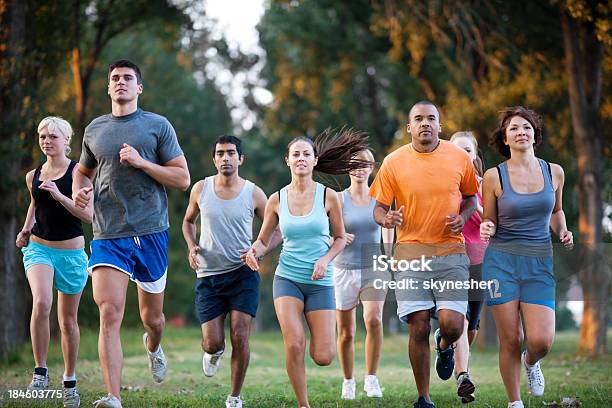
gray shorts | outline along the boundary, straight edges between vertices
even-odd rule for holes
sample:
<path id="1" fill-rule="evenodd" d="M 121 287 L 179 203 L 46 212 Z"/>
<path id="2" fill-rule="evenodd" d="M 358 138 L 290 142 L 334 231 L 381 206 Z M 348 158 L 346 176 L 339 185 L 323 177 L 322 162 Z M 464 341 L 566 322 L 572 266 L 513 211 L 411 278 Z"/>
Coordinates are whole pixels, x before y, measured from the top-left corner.
<path id="1" fill-rule="evenodd" d="M 432 271 L 418 271 L 408 270 L 394 272 L 394 277 L 398 286 L 395 290 L 397 304 L 397 313 L 400 320 L 406 322 L 410 314 L 422 310 L 436 310 L 447 309 L 455 311 L 465 315 L 467 311 L 468 301 L 468 291 L 465 285 L 469 280 L 469 258 L 464 254 L 453 254 L 445 256 L 434 256 L 427 259 L 432 259 L 429 265 Z M 400 282 L 404 284 L 404 288 L 400 288 Z"/>
<path id="2" fill-rule="evenodd" d="M 335 310 L 335 304 L 334 287 L 317 284 L 308 284 L 296 282 L 281 276 L 275 275 L 273 282 L 273 299 L 275 300 L 280 297 L 289 296 L 299 299 L 304 303 L 304 313 L 317 310 Z"/>

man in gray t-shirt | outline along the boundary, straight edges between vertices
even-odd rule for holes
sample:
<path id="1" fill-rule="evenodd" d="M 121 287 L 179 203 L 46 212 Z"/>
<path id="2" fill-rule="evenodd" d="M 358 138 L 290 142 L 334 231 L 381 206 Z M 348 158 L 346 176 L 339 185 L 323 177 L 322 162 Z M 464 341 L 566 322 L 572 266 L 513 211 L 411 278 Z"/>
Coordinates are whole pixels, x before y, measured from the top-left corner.
<path id="1" fill-rule="evenodd" d="M 108 394 L 94 404 L 101 407 L 121 407 L 120 395 L 122 358 L 120 336 L 120 330 L 129 279 L 133 280 L 138 284 L 140 314 L 145 328 L 143 340 L 149 359 L 149 367 L 155 382 L 164 381 L 167 365 L 160 343 L 164 326 L 163 301 L 168 261 L 168 219 L 166 187 L 186 190 L 191 183 L 186 161 L 172 126 L 165 117 L 138 109 L 138 97 L 143 91 L 140 69 L 131 61 L 121 60 L 110 65 L 108 92 L 112 102 L 112 113 L 94 119 L 85 130 L 81 157 L 73 183 L 73 192 L 76 206 L 84 207 L 93 197 L 94 203 L 94 238 L 91 243 L 91 256 L 88 267 L 92 277 L 93 294 L 100 311 L 100 333 L 99 346 L 100 362 Z"/>

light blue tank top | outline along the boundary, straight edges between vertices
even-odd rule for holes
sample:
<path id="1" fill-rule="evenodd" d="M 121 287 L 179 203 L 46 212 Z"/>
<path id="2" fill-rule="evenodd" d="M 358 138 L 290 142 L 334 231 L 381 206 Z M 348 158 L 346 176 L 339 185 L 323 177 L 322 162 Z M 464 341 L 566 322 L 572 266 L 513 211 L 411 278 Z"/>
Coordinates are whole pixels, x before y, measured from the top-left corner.
<path id="1" fill-rule="evenodd" d="M 303 216 L 295 216 L 289 213 L 287 185 L 280 190 L 279 217 L 279 224 L 283 239 L 283 244 L 278 265 L 276 271 L 277 275 L 298 283 L 315 284 L 325 286 L 333 286 L 332 271 L 332 266 L 330 262 L 325 278 L 318 280 L 311 279 L 315 262 L 327 253 L 330 247 L 330 238 L 329 219 L 325 209 L 324 200 L 324 186 L 316 182 L 316 191 L 311 212 Z"/>
<path id="2" fill-rule="evenodd" d="M 348 188 L 342 192 L 343 200 L 343 204 L 342 215 L 346 233 L 355 234 L 354 241 L 343 250 L 334 260 L 334 266 L 338 268 L 349 269 L 372 269 L 373 261 L 373 256 L 380 255 L 381 227 L 375 221 L 373 215 L 376 200 L 372 198 L 367 206 L 363 207 L 358 207 L 353 204 Z"/>
<path id="3" fill-rule="evenodd" d="M 538 192 L 532 193 L 517 193 L 512 188 L 508 172 L 507 161 L 499 164 L 502 188 L 502 194 L 497 200 L 497 230 L 490 242 L 493 248 L 518 255 L 539 256 L 552 256 L 552 248 L 550 230 L 550 220 L 555 201 L 555 193 L 547 163 L 538 158 L 544 179 L 544 188 Z"/>

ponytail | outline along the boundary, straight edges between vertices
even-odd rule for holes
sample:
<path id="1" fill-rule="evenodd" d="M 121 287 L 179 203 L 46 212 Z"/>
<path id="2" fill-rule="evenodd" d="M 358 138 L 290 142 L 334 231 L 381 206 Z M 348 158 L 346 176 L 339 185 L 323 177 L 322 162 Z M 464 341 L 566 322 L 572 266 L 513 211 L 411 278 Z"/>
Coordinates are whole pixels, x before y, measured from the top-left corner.
<path id="1" fill-rule="evenodd" d="M 359 152 L 369 149 L 368 140 L 368 135 L 364 132 L 355 130 L 351 128 L 343 127 L 338 130 L 328 128 L 317 136 L 314 140 L 306 137 L 298 137 L 293 139 L 287 146 L 286 158 L 288 156 L 290 146 L 299 141 L 304 141 L 310 144 L 313 148 L 315 157 L 318 158 L 317 164 L 314 168 L 315 171 L 331 175 L 340 175 L 347 174 L 353 170 L 372 166 L 370 161 L 354 158 Z"/>

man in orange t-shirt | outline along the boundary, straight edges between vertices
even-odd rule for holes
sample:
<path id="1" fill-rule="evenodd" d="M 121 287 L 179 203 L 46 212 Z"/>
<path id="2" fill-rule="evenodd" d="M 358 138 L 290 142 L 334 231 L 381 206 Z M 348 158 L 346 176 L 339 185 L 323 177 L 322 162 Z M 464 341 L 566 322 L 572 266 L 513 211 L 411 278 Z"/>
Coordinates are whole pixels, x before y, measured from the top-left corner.
<path id="1" fill-rule="evenodd" d="M 439 113 L 434 104 L 428 101 L 420 101 L 411 108 L 407 128 L 412 137 L 412 142 L 394 151 L 385 158 L 370 190 L 370 194 L 377 202 L 374 212 L 376 222 L 386 228 L 396 227 L 397 234 L 396 259 L 405 260 L 402 268 L 402 261 L 396 263 L 395 280 L 398 285 L 396 292 L 398 307 L 398 316 L 410 326 L 409 355 L 419 396 L 414 408 L 430 408 L 435 407 L 429 396 L 430 355 L 429 351 L 430 311 L 435 310 L 441 327 L 435 334 L 437 352 L 436 369 L 440 378 L 445 380 L 451 377 L 454 368 L 453 343 L 459 339 L 464 327 L 464 320 L 467 309 L 467 288 L 461 290 L 461 283 L 469 280 L 469 261 L 465 252 L 464 239 L 460 232 L 475 209 L 478 185 L 473 165 L 467 153 L 449 142 L 438 139 L 440 128 Z M 406 287 L 399 289 L 399 282 L 406 282 Z M 393 203 L 397 210 L 389 209 Z M 459 290 L 450 290 L 459 286 Z"/>

